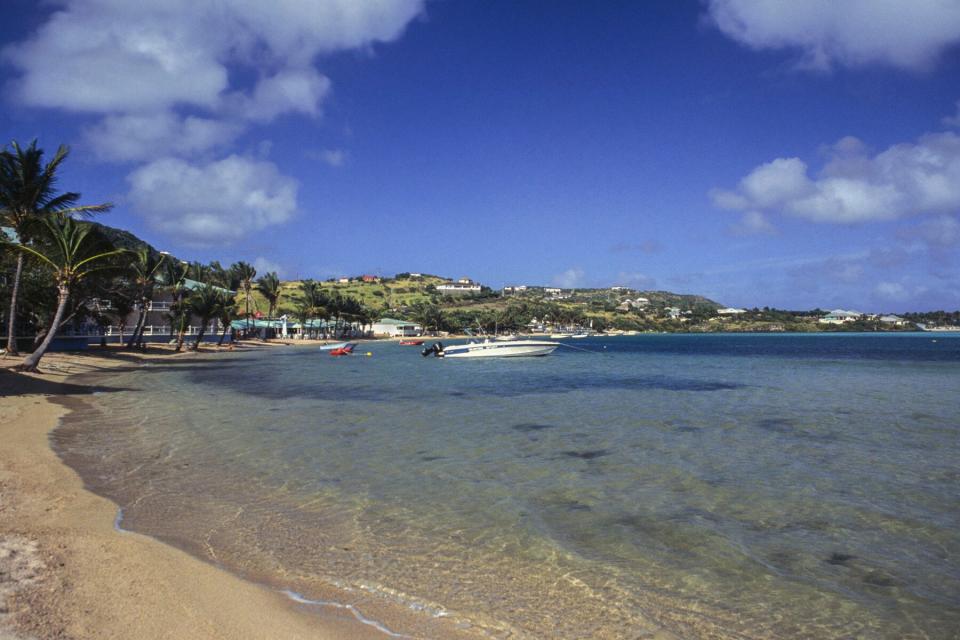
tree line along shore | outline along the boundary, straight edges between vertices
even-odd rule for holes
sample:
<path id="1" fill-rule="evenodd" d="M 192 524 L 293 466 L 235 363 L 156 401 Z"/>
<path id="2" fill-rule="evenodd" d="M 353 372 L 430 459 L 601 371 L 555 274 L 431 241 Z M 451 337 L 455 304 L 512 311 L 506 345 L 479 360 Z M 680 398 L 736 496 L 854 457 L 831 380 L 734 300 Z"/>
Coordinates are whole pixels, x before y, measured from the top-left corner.
<path id="1" fill-rule="evenodd" d="M 526 286 L 494 290 L 464 279 L 463 294 L 450 279 L 428 274 L 401 273 L 391 277 L 369 276 L 282 281 L 276 272 L 261 274 L 244 260 L 228 265 L 185 261 L 153 247 L 128 232 L 101 224 L 94 217 L 109 212 L 111 203 L 83 204 L 79 193 L 58 190 L 57 175 L 70 151 L 61 145 L 48 161 L 35 140 L 24 147 L 13 141 L 0 152 L 0 309 L 7 357 L 26 353 L 21 368 L 33 371 L 58 334 L 119 329 L 119 341 L 131 350 L 155 337 L 145 334 L 149 313 L 160 307 L 166 340 L 177 350 L 198 349 L 205 339 L 222 342 L 236 332 L 252 332 L 258 325 L 252 320 L 278 318 L 300 324 L 302 337 L 335 337 L 367 335 L 377 318 L 394 317 L 417 323 L 425 333 L 459 333 L 468 328 L 511 333 L 591 330 L 643 332 L 749 332 L 896 331 L 960 327 L 960 311 L 911 313 L 894 316 L 851 313 L 834 323 L 826 310 L 791 311 L 768 308 L 730 309 L 701 296 L 613 287 L 602 289 L 566 289 Z M 258 331 L 261 338 L 270 338 L 272 331 Z"/>

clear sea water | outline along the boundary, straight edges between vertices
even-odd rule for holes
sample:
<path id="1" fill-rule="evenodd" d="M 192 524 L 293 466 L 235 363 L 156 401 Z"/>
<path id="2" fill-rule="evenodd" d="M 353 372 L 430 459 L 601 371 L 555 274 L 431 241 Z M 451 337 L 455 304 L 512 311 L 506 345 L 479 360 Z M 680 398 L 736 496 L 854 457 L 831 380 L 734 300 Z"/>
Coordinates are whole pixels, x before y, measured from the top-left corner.
<path id="1" fill-rule="evenodd" d="M 651 335 L 580 340 L 546 358 L 475 361 L 422 359 L 417 348 L 376 342 L 357 348 L 374 355 L 333 358 L 310 347 L 289 347 L 193 358 L 99 376 L 104 391 L 79 403 L 54 436 L 57 449 L 93 489 L 115 500 L 122 510 L 122 527 L 148 533 L 244 575 L 310 599 L 346 603 L 393 633 L 418 637 L 601 638 L 958 638 L 960 629 L 960 336 L 874 335 Z"/>

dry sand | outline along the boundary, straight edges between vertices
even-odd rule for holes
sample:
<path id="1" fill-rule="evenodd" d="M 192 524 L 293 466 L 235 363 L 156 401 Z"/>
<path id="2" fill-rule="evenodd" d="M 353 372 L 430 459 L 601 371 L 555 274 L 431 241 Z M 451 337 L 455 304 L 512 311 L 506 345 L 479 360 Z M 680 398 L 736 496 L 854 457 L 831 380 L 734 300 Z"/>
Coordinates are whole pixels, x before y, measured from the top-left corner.
<path id="1" fill-rule="evenodd" d="M 130 365 L 131 355 L 104 357 L 94 352 L 88 355 L 48 354 L 40 364 L 44 374 L 27 376 L 7 369 L 19 360 L 0 359 L 0 640 L 70 639 L 250 639 L 385 638 L 380 632 L 355 620 L 348 611 L 299 605 L 278 592 L 244 580 L 146 536 L 115 530 L 116 505 L 84 489 L 81 479 L 53 453 L 48 436 L 66 410 L 50 401 L 50 397 L 89 393 L 89 388 L 64 378 L 91 369 Z"/>

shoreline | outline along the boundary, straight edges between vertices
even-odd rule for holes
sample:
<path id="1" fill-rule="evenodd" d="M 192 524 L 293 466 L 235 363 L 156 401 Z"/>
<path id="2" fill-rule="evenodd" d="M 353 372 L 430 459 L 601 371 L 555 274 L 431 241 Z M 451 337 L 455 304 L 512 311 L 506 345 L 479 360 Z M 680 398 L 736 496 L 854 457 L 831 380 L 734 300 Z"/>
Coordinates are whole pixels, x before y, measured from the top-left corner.
<path id="1" fill-rule="evenodd" d="M 0 449 L 0 574 L 0 640 L 40 640 L 48 638 L 202 638 L 381 639 L 387 637 L 374 623 L 361 621 L 347 604 L 304 604 L 278 590 L 242 578 L 154 538 L 117 527 L 119 509 L 113 502 L 86 489 L 80 476 L 54 453 L 49 437 L 70 410 L 53 399 L 88 394 L 97 390 L 75 380 L 85 372 L 131 366 L 147 361 L 175 361 L 177 356 L 155 357 L 91 351 L 84 354 L 55 353 L 44 357 L 42 375 L 22 375 L 7 370 L 20 359 L 0 359 L 0 438 L 6 445 Z"/>

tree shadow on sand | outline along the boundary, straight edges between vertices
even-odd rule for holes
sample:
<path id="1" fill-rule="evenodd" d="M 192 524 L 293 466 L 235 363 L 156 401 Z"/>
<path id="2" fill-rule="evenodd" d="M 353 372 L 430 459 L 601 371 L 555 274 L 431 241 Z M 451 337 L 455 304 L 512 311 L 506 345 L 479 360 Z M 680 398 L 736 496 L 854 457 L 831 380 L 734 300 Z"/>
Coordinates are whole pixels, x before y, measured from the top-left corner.
<path id="1" fill-rule="evenodd" d="M 55 395 L 90 395 L 96 393 L 104 393 L 131 390 L 126 388 L 94 385 L 81 385 L 37 378 L 0 368 L 0 398 L 7 397 L 38 394 Z"/>

